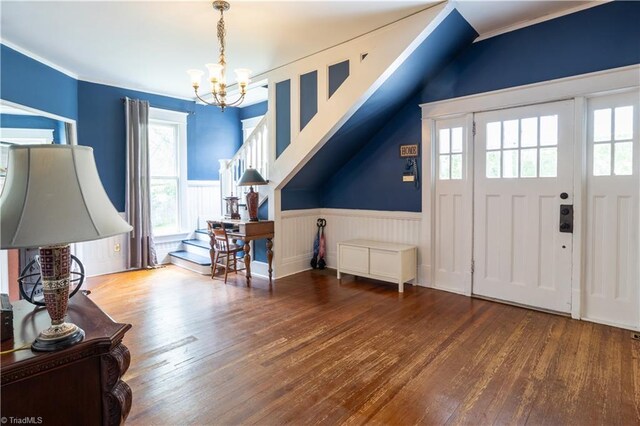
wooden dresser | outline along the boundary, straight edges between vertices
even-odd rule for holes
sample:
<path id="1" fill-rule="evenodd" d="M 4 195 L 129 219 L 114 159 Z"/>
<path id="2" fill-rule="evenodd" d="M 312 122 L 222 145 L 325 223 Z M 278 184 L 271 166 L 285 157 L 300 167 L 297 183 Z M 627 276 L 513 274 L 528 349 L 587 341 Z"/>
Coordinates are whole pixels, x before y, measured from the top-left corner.
<path id="1" fill-rule="evenodd" d="M 121 340 L 132 325 L 116 323 L 85 295 L 78 292 L 70 301 L 67 318 L 82 328 L 86 334 L 84 341 L 67 349 L 50 353 L 34 352 L 28 349 L 2 355 L 0 359 L 1 369 L 1 395 L 2 417 L 8 420 L 29 418 L 37 423 L 60 425 L 118 425 L 123 423 L 130 411 L 132 399 L 131 388 L 120 379 L 129 367 L 130 353 Z M 25 301 L 13 302 L 14 316 L 14 339 L 2 343 L 2 351 L 7 351 L 33 341 L 40 330 L 49 326 L 50 319 L 45 309 L 36 307 Z"/>

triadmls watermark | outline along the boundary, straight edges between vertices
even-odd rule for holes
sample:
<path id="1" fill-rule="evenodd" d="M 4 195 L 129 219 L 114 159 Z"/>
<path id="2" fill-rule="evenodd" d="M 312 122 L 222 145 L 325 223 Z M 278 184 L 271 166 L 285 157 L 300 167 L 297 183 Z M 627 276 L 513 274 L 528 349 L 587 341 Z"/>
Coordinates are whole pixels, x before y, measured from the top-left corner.
<path id="1" fill-rule="evenodd" d="M 43 418 L 41 417 L 27 416 L 23 417 L 19 417 L 7 416 L 9 417 L 2 416 L 0 419 L 0 423 L 3 424 L 43 424 Z"/>

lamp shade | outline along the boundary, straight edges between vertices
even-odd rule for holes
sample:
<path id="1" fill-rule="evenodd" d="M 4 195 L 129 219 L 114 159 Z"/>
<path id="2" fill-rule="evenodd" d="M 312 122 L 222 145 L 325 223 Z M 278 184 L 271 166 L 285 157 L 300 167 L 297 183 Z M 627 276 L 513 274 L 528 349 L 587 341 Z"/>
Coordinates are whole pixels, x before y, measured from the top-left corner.
<path id="1" fill-rule="evenodd" d="M 252 168 L 246 169 L 237 185 L 240 186 L 251 186 L 264 185 L 269 184 L 260 174 L 257 170 Z"/>
<path id="2" fill-rule="evenodd" d="M 9 151 L 8 160 L 8 174 L 0 200 L 0 245 L 2 249 L 36 247 L 67 244 L 104 238 L 131 231 L 132 227 L 122 219 L 110 201 L 101 183 L 96 166 L 92 148 L 74 145 L 31 145 L 29 146 L 12 146 Z"/>

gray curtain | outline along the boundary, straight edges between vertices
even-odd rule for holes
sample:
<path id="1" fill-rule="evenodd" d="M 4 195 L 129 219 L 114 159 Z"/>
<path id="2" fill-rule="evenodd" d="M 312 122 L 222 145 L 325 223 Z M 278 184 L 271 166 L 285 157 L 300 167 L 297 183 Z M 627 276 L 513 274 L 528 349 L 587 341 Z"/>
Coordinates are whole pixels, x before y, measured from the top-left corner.
<path id="1" fill-rule="evenodd" d="M 125 100 L 127 156 L 126 193 L 126 212 L 128 221 L 133 227 L 130 237 L 129 252 L 129 267 L 139 269 L 157 266 L 157 258 L 152 234 L 150 201 L 149 154 L 148 140 L 149 102 L 127 98 Z"/>

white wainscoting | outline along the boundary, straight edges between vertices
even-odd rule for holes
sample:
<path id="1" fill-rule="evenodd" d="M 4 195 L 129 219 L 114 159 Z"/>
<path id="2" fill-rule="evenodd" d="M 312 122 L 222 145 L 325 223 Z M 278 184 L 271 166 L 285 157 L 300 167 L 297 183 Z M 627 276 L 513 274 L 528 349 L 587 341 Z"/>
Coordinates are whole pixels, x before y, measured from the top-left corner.
<path id="1" fill-rule="evenodd" d="M 94 276 L 124 271 L 127 267 L 129 233 L 127 233 L 103 239 L 81 243 L 77 243 L 72 246 L 73 253 L 80 259 L 84 266 L 86 276 Z M 119 213 L 122 218 L 125 219 L 125 213 Z"/>
<path id="2" fill-rule="evenodd" d="M 326 258 L 327 266 L 333 268 L 337 267 L 337 242 L 358 238 L 416 245 L 420 249 L 421 221 L 421 213 L 341 209 L 326 209 L 295 210 L 282 212 L 282 223 L 280 235 L 276 242 L 281 246 L 281 260 L 278 264 L 278 277 L 282 277 L 310 269 L 310 261 L 313 255 L 313 242 L 317 231 L 316 222 L 319 217 L 326 219 L 325 237 L 327 246 L 327 254 Z"/>
<path id="3" fill-rule="evenodd" d="M 188 226 L 190 230 L 201 229 L 206 228 L 206 219 L 217 218 L 222 217 L 222 205 L 220 183 L 219 181 L 187 181 L 187 210 Z"/>

